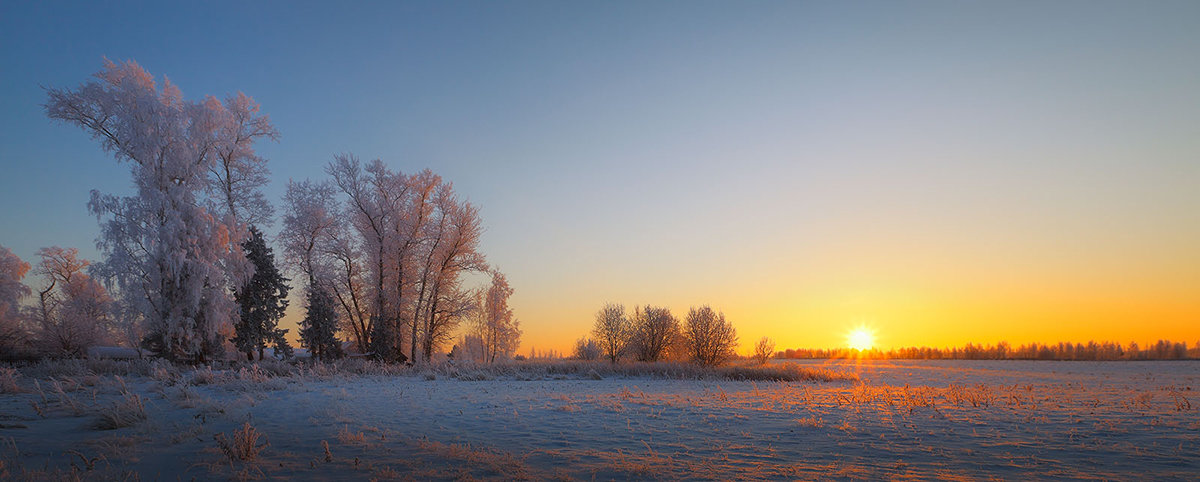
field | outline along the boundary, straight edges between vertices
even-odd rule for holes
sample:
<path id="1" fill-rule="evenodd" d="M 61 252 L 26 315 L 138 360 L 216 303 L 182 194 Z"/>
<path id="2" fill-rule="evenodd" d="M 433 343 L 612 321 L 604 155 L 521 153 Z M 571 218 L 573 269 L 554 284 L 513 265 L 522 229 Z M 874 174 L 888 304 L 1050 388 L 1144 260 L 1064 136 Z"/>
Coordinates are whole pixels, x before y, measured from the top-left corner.
<path id="1" fill-rule="evenodd" d="M 373 366 L 292 368 L 281 364 L 217 369 L 182 370 L 162 363 L 58 362 L 0 371 L 0 479 L 103 479 L 314 478 L 337 479 L 813 479 L 817 478 L 1194 479 L 1200 474 L 1200 362 L 877 361 L 860 363 L 813 361 L 771 368 L 812 376 L 800 381 L 737 380 L 753 370 L 706 373 L 685 368 L 610 370 L 603 364 L 536 362 L 492 368 L 442 366 L 410 370 Z"/>

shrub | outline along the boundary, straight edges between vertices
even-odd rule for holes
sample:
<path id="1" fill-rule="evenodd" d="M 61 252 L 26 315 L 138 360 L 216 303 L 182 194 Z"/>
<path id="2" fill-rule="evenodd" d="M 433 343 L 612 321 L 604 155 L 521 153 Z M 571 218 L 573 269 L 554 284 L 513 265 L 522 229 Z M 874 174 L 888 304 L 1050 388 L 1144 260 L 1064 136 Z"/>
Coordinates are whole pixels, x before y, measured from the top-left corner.
<path id="1" fill-rule="evenodd" d="M 761 365 L 766 364 L 774 352 L 775 343 L 767 337 L 764 337 L 759 340 L 755 347 L 755 351 L 752 357 Z"/>

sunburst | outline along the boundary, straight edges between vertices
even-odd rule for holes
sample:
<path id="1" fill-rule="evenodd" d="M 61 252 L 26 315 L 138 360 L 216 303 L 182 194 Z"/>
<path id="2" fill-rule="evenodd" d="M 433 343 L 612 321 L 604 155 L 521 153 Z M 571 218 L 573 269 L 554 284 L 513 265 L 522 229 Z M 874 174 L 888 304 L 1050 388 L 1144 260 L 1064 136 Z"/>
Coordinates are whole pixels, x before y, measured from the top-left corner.
<path id="1" fill-rule="evenodd" d="M 852 330 L 847 336 L 847 342 L 849 347 L 856 350 L 865 351 L 874 347 L 875 341 L 874 331 L 865 326 L 861 326 Z"/>

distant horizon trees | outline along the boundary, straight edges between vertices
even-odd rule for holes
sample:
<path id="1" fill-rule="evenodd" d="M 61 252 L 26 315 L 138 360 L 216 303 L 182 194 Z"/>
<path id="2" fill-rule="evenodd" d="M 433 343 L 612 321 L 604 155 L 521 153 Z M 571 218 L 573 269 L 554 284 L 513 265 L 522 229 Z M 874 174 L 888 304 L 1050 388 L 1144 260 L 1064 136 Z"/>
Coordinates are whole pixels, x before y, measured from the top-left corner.
<path id="1" fill-rule="evenodd" d="M 1200 359 L 1200 340 L 1190 349 L 1186 342 L 1174 342 L 1167 340 L 1160 340 L 1143 349 L 1137 342 L 1131 342 L 1127 345 L 1107 341 L 1103 342 L 1089 341 L 1085 343 L 1062 342 L 1045 344 L 1035 342 L 1014 347 L 1006 342 L 989 345 L 969 343 L 960 347 L 935 348 L 927 347 L 909 347 L 886 350 L 875 349 L 862 351 L 847 348 L 825 349 L 788 349 L 775 352 L 774 357 L 778 359 L 836 359 L 840 358 L 958 360 L 1044 360 L 1079 361 L 1163 360 Z"/>

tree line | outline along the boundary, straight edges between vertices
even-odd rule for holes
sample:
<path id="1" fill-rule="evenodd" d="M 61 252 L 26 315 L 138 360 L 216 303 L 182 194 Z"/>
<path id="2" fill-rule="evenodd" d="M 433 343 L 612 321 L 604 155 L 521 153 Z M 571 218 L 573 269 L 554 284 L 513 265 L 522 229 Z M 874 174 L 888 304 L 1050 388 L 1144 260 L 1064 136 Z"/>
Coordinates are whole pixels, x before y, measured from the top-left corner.
<path id="1" fill-rule="evenodd" d="M 1114 342 L 1095 342 L 1077 343 L 1063 342 L 1048 344 L 1032 343 L 1013 346 L 1006 342 L 991 345 L 977 344 L 946 348 L 912 347 L 892 349 L 885 351 L 876 349 L 858 350 L 845 348 L 833 349 L 789 349 L 776 352 L 775 357 L 781 359 L 828 359 L 851 358 L 886 359 L 1012 360 L 1062 360 L 1085 361 L 1156 360 L 1200 359 L 1200 340 L 1189 348 L 1186 342 L 1159 341 L 1144 347 L 1135 342 L 1124 345 Z"/>
<path id="2" fill-rule="evenodd" d="M 503 273 L 489 265 L 479 246 L 482 229 L 478 209 L 458 195 L 451 184 L 428 169 L 408 175 L 377 160 L 364 163 L 351 154 L 338 155 L 326 167 L 327 179 L 290 181 L 282 203 L 281 264 L 257 226 L 272 223 L 276 211 L 261 190 L 270 178 L 266 160 L 254 152 L 256 141 L 279 139 L 279 134 L 255 101 L 245 94 L 190 101 L 167 79 L 161 86 L 136 62 L 114 63 L 106 59 L 102 70 L 76 89 L 47 89 L 46 113 L 50 118 L 80 127 L 130 171 L 136 193 L 125 197 L 93 191 L 87 208 L 102 224 L 97 244 L 105 258 L 95 264 L 78 258 L 77 250 L 53 247 L 40 250 L 37 272 L 44 280 L 31 307 L 21 303 L 35 292 L 21 282 L 32 266 L 0 246 L 0 348 L 9 356 L 22 350 L 61 356 L 81 356 L 89 346 L 114 343 L 143 347 L 174 361 L 203 362 L 224 356 L 227 346 L 252 358 L 272 345 L 277 354 L 292 352 L 279 325 L 292 287 L 286 273 L 298 278 L 305 308 L 299 340 L 317 359 L 344 356 L 343 346 L 388 362 L 425 361 L 448 344 L 465 323 L 471 336 L 478 336 L 490 360 L 510 356 L 519 344 L 520 328 L 507 302 L 513 291 Z M 467 273 L 486 273 L 490 286 L 475 288 L 467 284 Z"/>

